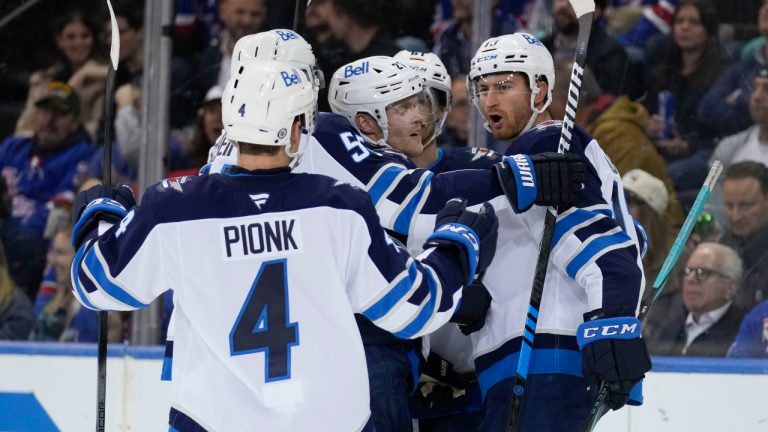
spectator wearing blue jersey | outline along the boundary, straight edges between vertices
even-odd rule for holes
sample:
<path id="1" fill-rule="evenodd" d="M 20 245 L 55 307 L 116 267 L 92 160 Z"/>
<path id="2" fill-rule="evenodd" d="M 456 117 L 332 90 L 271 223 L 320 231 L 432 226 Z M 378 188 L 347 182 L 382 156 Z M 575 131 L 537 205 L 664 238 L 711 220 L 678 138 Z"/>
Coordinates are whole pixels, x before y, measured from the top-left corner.
<path id="1" fill-rule="evenodd" d="M 62 200 L 71 202 L 74 197 L 74 191 L 84 179 L 93 150 L 89 136 L 83 128 L 79 116 L 79 99 L 72 89 L 64 83 L 55 81 L 48 85 L 46 92 L 36 103 L 34 118 L 35 132 L 33 137 L 8 137 L 0 146 L 0 168 L 8 185 L 8 189 L 13 200 L 11 216 L 24 226 L 34 229 L 42 234 L 48 217 L 50 203 L 55 200 Z"/>
<path id="2" fill-rule="evenodd" d="M 735 358 L 768 358 L 768 300 L 766 300 L 756 306 L 743 318 L 734 342 L 728 352 L 728 357 Z"/>

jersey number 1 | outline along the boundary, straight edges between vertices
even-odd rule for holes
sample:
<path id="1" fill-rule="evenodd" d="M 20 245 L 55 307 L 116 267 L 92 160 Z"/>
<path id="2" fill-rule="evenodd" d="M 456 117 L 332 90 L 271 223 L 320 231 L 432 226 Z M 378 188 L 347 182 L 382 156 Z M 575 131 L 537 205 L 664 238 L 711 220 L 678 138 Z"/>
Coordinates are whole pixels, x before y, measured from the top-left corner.
<path id="1" fill-rule="evenodd" d="M 286 259 L 279 259 L 262 264 L 230 333 L 230 351 L 232 356 L 264 352 L 265 358 L 265 382 L 290 379 L 290 348 L 299 344 L 298 324 L 289 322 L 288 290 L 287 284 Z"/>

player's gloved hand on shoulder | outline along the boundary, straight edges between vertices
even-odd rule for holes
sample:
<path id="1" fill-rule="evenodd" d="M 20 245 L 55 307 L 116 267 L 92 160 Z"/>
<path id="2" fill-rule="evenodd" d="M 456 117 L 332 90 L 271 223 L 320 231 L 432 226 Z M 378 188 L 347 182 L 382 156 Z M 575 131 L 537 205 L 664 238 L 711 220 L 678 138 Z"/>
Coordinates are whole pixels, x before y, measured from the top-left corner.
<path id="1" fill-rule="evenodd" d="M 466 285 L 470 284 L 477 274 L 483 272 L 490 264 L 495 254 L 498 231 L 498 221 L 493 207 L 485 202 L 478 213 L 466 210 L 467 201 L 462 198 L 455 198 L 448 201 L 443 209 L 437 214 L 435 231 L 428 238 L 424 246 L 425 249 L 429 247 L 445 247 L 456 248 L 463 258 L 460 262 L 464 273 L 468 275 Z"/>
<path id="2" fill-rule="evenodd" d="M 572 153 L 561 154 L 553 152 L 531 155 L 518 154 L 505 157 L 503 161 L 498 163 L 493 166 L 500 184 L 517 214 L 526 211 L 534 204 L 545 206 L 560 206 L 561 210 L 577 203 L 586 171 L 586 165 L 579 156 Z"/>
<path id="3" fill-rule="evenodd" d="M 582 355 L 582 369 L 584 377 L 594 398 L 597 396 L 601 382 L 605 382 L 608 387 L 608 393 L 605 401 L 610 409 L 617 410 L 626 404 L 633 386 L 644 378 L 645 374 L 651 367 L 651 362 L 644 339 L 641 338 L 641 323 L 637 318 L 629 316 L 607 318 L 599 318 L 585 322 L 578 327 L 577 339 Z"/>
<path id="4" fill-rule="evenodd" d="M 491 304 L 492 298 L 490 294 L 482 282 L 478 278 L 471 284 L 463 287 L 461 302 L 450 321 L 457 324 L 458 328 L 464 335 L 468 335 L 481 329 L 485 324 L 487 312 Z"/>
<path id="5" fill-rule="evenodd" d="M 91 232 L 98 227 L 99 221 L 106 221 L 112 223 L 117 223 L 126 215 L 128 211 L 137 204 L 132 190 L 127 185 L 121 184 L 114 187 L 102 185 L 96 185 L 78 194 L 73 205 L 72 214 L 72 219 L 74 226 L 72 233 L 72 243 L 76 250 Z"/>

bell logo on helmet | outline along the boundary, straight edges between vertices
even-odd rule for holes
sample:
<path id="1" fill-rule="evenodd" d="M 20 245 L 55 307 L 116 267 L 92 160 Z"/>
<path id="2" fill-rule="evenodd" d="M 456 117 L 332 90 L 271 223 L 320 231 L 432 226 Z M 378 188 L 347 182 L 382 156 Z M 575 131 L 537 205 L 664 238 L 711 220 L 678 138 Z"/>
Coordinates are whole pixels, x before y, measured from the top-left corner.
<path id="1" fill-rule="evenodd" d="M 293 40 L 297 40 L 298 38 L 296 34 L 292 32 L 288 31 L 284 31 L 276 30 L 276 33 L 280 36 L 283 41 Z"/>
<path id="2" fill-rule="evenodd" d="M 289 87 L 293 85 L 298 84 L 302 81 L 301 80 L 298 73 L 297 73 L 295 69 L 292 69 L 293 73 L 291 74 L 287 72 L 283 71 L 280 72 L 281 76 L 282 77 L 286 87 Z"/>
<path id="3" fill-rule="evenodd" d="M 347 78 L 358 75 L 362 75 L 368 73 L 370 66 L 368 61 L 364 61 L 361 65 L 356 67 L 352 65 L 347 65 L 344 69 L 344 78 Z"/>
<path id="4" fill-rule="evenodd" d="M 528 34 L 521 34 L 521 35 L 529 44 L 543 46 L 543 43 L 533 36 Z"/>

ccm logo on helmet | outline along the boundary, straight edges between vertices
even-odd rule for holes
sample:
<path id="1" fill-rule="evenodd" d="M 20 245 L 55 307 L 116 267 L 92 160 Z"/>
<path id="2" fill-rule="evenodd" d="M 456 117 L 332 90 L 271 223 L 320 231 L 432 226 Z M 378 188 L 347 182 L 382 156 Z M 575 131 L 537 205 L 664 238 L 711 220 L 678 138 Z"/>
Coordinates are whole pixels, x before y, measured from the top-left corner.
<path id="1" fill-rule="evenodd" d="M 599 336 L 612 336 L 635 333 L 637 330 L 638 323 L 628 324 L 625 323 L 621 324 L 615 324 L 598 327 L 589 327 L 583 328 L 583 338 L 586 339 L 593 338 Z"/>
<path id="2" fill-rule="evenodd" d="M 497 58 L 499 56 L 495 54 L 491 55 L 489 55 L 481 57 L 476 60 L 476 63 L 493 60 Z"/>
<path id="3" fill-rule="evenodd" d="M 297 73 L 295 69 L 294 69 L 292 74 L 288 72 L 282 71 L 280 73 L 286 87 L 289 87 L 293 85 L 301 83 L 301 80 L 298 73 Z"/>
<path id="4" fill-rule="evenodd" d="M 369 72 L 369 61 L 364 61 L 361 66 L 354 67 L 351 65 L 346 66 L 344 70 L 344 78 L 348 78 L 352 76 L 361 75 L 365 74 Z"/>
<path id="5" fill-rule="evenodd" d="M 286 32 L 278 30 L 275 32 L 280 36 L 283 41 L 287 41 L 293 39 L 298 39 L 297 35 L 295 33 L 291 32 Z"/>

